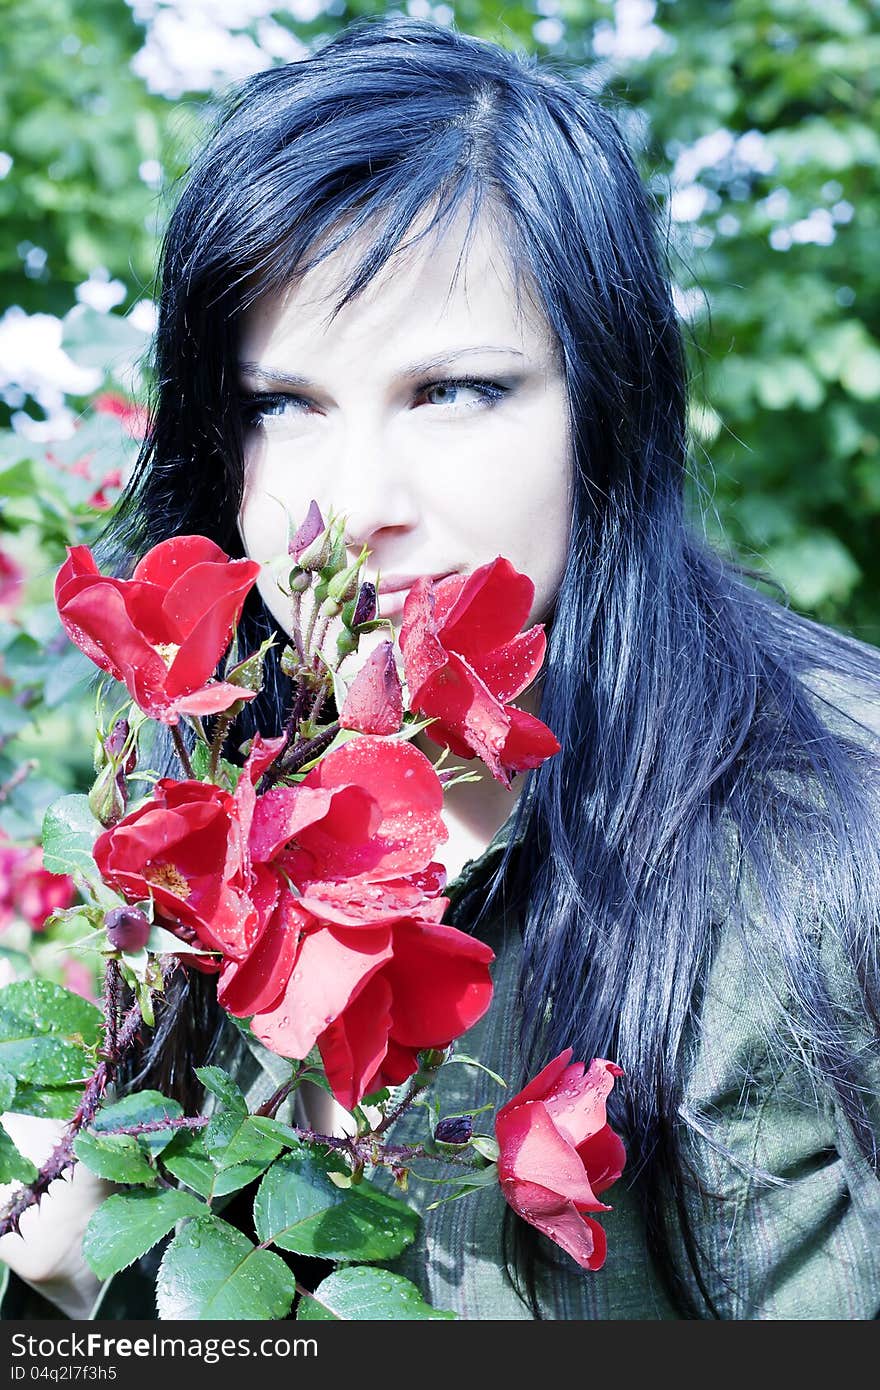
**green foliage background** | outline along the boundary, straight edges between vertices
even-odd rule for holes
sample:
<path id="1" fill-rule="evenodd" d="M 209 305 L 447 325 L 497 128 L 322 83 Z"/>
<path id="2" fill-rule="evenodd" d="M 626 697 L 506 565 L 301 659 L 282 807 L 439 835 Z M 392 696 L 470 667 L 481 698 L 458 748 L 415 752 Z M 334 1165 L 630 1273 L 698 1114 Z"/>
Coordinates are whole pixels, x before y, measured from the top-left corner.
<path id="1" fill-rule="evenodd" d="M 593 0 L 458 0 L 445 6 L 410 0 L 410 10 L 567 66 L 617 111 L 666 225 L 670 259 L 687 324 L 692 371 L 694 500 L 715 540 L 780 582 L 797 608 L 880 643 L 880 259 L 877 255 L 880 143 L 880 0 Z M 0 64 L 0 210 L 6 230 L 0 248 L 0 312 L 11 305 L 64 317 L 75 303 L 75 288 L 99 266 L 124 283 L 126 298 L 112 312 L 65 320 L 65 344 L 76 361 L 100 366 L 112 386 L 116 351 L 139 343 L 124 317 L 151 289 L 161 228 L 189 154 L 211 112 L 212 90 L 152 93 L 132 65 L 164 0 L 3 0 Z M 7 675 L 30 680 L 33 726 L 23 728 L 8 691 L 6 733 L 0 707 L 0 786 L 27 753 L 40 762 L 27 797 L 20 787 L 0 807 L 0 822 L 18 833 L 50 786 L 83 785 L 88 774 L 88 741 L 74 737 L 58 671 L 53 712 L 41 708 L 38 650 L 48 634 L 51 574 L 67 541 L 88 539 L 98 526 L 81 493 L 64 501 L 57 476 L 49 512 L 40 501 L 49 476 L 39 450 L 0 428 L 0 545 L 35 555 L 25 605 L 0 635 Z M 384 14 L 389 7 L 374 0 L 298 0 L 234 30 L 269 52 L 283 31 L 310 47 L 355 16 Z M 88 443 L 111 454 L 121 444 L 104 419 L 104 433 L 66 442 L 69 457 Z M 84 431 L 95 428 L 86 399 L 72 400 Z M 646 46 L 622 42 L 640 15 Z M 229 21 L 237 4 L 207 10 Z"/>

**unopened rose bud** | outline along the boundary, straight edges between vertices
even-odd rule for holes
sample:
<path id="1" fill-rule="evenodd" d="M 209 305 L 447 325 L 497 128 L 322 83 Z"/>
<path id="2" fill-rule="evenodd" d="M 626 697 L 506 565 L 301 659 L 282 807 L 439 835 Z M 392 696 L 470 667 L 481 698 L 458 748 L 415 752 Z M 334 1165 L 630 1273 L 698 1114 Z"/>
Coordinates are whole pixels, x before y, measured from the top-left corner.
<path id="1" fill-rule="evenodd" d="M 287 586 L 290 594 L 302 594 L 308 591 L 312 583 L 312 573 L 309 571 L 302 570 L 297 567 L 291 570 L 288 577 Z"/>
<path id="2" fill-rule="evenodd" d="M 360 585 L 360 573 L 368 552 L 364 549 L 355 561 L 341 570 L 328 582 L 327 598 L 341 605 L 355 598 L 359 591 Z"/>
<path id="3" fill-rule="evenodd" d="M 359 636 L 346 628 L 337 636 L 337 654 L 340 661 L 356 652 L 359 644 Z"/>
<path id="4" fill-rule="evenodd" d="M 146 946 L 150 933 L 151 925 L 144 913 L 137 908 L 125 906 L 113 909 L 106 914 L 105 923 L 108 939 L 114 949 L 128 953 L 136 953 Z"/>
<path id="5" fill-rule="evenodd" d="M 363 624 L 370 621 L 375 617 L 377 610 L 377 593 L 375 585 L 368 580 L 361 584 L 349 626 L 355 630 Z"/>
<path id="6" fill-rule="evenodd" d="M 126 774 L 133 772 L 137 763 L 137 749 L 132 745 L 125 759 L 124 765 L 120 767 L 120 760 L 130 733 L 130 725 L 126 719 L 118 719 L 107 736 L 99 732 L 96 737 L 94 756 L 95 771 L 100 772 L 112 762 L 115 766 L 115 772 Z"/>
<path id="7" fill-rule="evenodd" d="M 88 804 L 93 816 L 106 828 L 116 825 L 125 813 L 127 800 L 123 775 L 114 772 L 113 763 L 108 763 L 96 780 L 88 795 Z"/>
<path id="8" fill-rule="evenodd" d="M 456 1145 L 463 1145 L 469 1142 L 473 1133 L 473 1120 L 471 1116 L 463 1115 L 446 1117 L 439 1121 L 434 1132 L 434 1137 L 438 1142 Z"/>
<path id="9" fill-rule="evenodd" d="M 123 752 L 131 731 L 128 721 L 124 719 L 118 719 L 115 723 L 104 743 L 105 752 L 115 761 L 119 759 Z M 123 765 L 119 770 L 127 774 L 133 773 L 137 763 L 137 750 L 132 746 Z"/>
<path id="10" fill-rule="evenodd" d="M 291 556 L 299 563 L 301 556 L 326 529 L 326 525 L 316 501 L 312 499 L 306 516 L 291 540 L 288 549 Z"/>
<path id="11" fill-rule="evenodd" d="M 352 682 L 340 712 L 340 723 L 342 727 L 366 734 L 385 735 L 395 733 L 400 729 L 403 715 L 402 685 L 395 665 L 392 642 L 383 642 L 377 647 Z"/>

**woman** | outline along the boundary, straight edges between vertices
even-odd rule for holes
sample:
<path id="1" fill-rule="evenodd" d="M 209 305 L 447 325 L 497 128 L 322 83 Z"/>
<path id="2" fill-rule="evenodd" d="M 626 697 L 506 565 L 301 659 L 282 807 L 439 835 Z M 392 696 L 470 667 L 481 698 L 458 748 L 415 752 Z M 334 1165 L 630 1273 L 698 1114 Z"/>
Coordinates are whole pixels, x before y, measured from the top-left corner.
<path id="1" fill-rule="evenodd" d="M 880 1312 L 880 1186 L 877 1181 L 878 712 L 880 654 L 769 602 L 690 533 L 683 514 L 687 448 L 683 351 L 649 202 L 612 117 L 580 88 L 496 47 L 418 22 L 355 25 L 304 63 L 276 68 L 245 82 L 191 175 L 170 225 L 163 271 L 154 427 L 116 532 L 135 556 L 170 533 L 204 532 L 232 553 L 270 559 L 312 496 L 347 515 L 352 553 L 369 544 L 392 618 L 413 575 L 464 571 L 502 552 L 536 581 L 534 619 L 548 622 L 548 657 L 538 704 L 563 750 L 508 795 L 491 780 L 455 789 L 447 806 L 451 874 L 472 860 L 454 888 L 454 921 L 487 936 L 498 953 L 495 1004 L 466 1048 L 514 1081 L 569 1045 L 577 1057 L 611 1056 L 626 1069 L 612 1100 L 612 1122 L 625 1133 L 630 1161 L 607 1221 L 609 1260 L 596 1276 L 560 1264 L 485 1193 L 432 1213 L 424 1245 L 400 1264 L 438 1304 L 474 1318 L 871 1318 Z M 200 977 L 163 1017 L 143 1075 L 183 1091 L 207 1021 L 219 1021 Z M 268 568 L 243 623 L 247 648 L 287 621 L 286 603 Z M 271 664 L 264 694 L 247 711 L 230 745 L 280 726 L 285 685 Z"/>

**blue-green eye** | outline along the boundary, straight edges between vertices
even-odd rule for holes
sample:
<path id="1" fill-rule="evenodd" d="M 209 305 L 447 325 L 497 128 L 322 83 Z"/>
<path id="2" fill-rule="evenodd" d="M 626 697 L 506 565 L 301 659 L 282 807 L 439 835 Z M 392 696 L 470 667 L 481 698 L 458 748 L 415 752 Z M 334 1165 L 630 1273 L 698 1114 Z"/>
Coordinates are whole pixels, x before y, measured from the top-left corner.
<path id="1" fill-rule="evenodd" d="M 289 409 L 304 410 L 310 404 L 301 397 L 288 393 L 242 393 L 239 401 L 242 424 L 245 429 L 257 428 L 265 419 L 282 416 Z"/>
<path id="2" fill-rule="evenodd" d="M 424 384 L 419 390 L 416 402 L 436 407 L 451 407 L 476 408 L 494 405 L 507 394 L 509 388 L 497 382 L 478 378 L 459 378 L 455 379 L 444 379 Z"/>

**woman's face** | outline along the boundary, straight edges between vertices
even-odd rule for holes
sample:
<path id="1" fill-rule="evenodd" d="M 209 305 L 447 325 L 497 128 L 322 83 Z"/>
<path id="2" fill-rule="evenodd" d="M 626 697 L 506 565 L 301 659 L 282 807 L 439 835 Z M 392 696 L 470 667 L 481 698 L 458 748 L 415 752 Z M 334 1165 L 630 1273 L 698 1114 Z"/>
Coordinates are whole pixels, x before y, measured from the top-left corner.
<path id="1" fill-rule="evenodd" d="M 481 221 L 463 258 L 463 234 L 454 227 L 440 238 L 433 234 L 392 259 L 357 298 L 329 322 L 342 280 L 364 245 L 355 238 L 282 294 L 265 296 L 243 319 L 241 339 L 241 384 L 247 403 L 245 492 L 239 522 L 247 554 L 264 563 L 287 552 L 288 515 L 296 527 L 315 497 L 325 518 L 332 511 L 346 516 L 351 557 L 368 546 L 367 578 L 380 577 L 381 614 L 399 622 L 407 588 L 417 577 L 469 572 L 500 554 L 535 582 L 532 621 L 546 618 L 562 577 L 569 536 L 570 449 L 564 380 L 549 325 L 525 292 L 519 297 L 500 242 L 488 221 Z M 258 587 L 275 620 L 290 632 L 290 603 L 265 567 Z"/>

